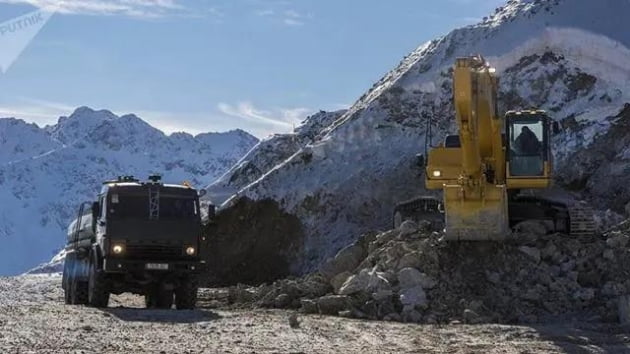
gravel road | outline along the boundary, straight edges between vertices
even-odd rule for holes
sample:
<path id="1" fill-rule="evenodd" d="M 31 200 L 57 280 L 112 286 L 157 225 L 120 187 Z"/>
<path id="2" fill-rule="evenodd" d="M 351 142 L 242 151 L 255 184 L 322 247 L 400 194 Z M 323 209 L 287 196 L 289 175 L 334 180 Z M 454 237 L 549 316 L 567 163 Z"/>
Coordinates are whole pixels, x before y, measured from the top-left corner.
<path id="1" fill-rule="evenodd" d="M 125 295 L 112 297 L 109 309 L 95 309 L 82 306 L 64 306 L 59 276 L 24 276 L 0 279 L 0 353 L 354 353 L 417 353 L 428 352 L 451 353 L 546 353 L 554 352 L 591 353 L 630 352 L 630 329 L 612 325 L 595 324 L 530 326 L 468 325 L 431 326 L 365 321 L 323 316 L 298 316 L 299 328 L 290 328 L 288 319 L 292 312 L 265 310 L 238 311 L 204 308 L 195 311 L 153 310 L 142 309 L 143 299 L 137 296 Z"/>

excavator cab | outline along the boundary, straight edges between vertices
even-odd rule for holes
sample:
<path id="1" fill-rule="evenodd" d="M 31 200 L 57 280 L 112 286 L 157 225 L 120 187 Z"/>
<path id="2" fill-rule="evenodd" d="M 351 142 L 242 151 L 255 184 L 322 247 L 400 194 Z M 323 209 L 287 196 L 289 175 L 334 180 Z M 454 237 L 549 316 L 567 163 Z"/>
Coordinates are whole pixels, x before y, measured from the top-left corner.
<path id="1" fill-rule="evenodd" d="M 508 112 L 505 119 L 506 133 L 506 156 L 507 164 L 506 169 L 509 189 L 534 188 L 548 188 L 551 182 L 552 155 L 550 150 L 551 120 L 544 111 L 522 111 L 520 112 Z"/>

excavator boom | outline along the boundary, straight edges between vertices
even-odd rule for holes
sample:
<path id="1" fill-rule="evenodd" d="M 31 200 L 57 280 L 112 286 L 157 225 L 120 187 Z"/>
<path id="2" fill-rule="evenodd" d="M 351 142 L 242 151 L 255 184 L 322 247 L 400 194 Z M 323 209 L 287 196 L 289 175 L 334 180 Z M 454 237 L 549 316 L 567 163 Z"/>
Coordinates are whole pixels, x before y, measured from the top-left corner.
<path id="1" fill-rule="evenodd" d="M 445 212 L 446 238 L 452 240 L 502 240 L 509 232 L 509 223 L 507 203 L 507 189 L 505 181 L 505 155 L 502 140 L 503 119 L 498 116 L 496 106 L 497 79 L 494 72 L 481 57 L 457 58 L 453 76 L 454 103 L 458 128 L 459 146 L 434 148 L 430 154 L 428 171 L 433 177 L 437 177 L 437 183 L 428 183 L 428 187 L 443 189 Z M 450 171 L 442 165 L 446 154 L 456 158 Z M 458 155 L 461 161 L 456 161 Z"/>

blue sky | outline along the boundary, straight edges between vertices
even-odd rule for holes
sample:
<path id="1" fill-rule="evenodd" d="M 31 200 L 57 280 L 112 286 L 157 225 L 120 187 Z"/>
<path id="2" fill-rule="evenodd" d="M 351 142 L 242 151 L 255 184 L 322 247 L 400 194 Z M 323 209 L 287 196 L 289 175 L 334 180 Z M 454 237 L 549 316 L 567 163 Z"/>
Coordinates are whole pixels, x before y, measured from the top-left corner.
<path id="1" fill-rule="evenodd" d="M 65 0 L 63 4 L 7 71 L 0 75 L 0 116 L 13 116 L 42 125 L 55 123 L 58 116 L 70 114 L 75 107 L 85 105 L 98 109 L 109 109 L 118 114 L 135 113 L 164 132 L 183 131 L 194 133 L 242 128 L 262 138 L 271 133 L 288 131 L 307 115 L 320 109 L 331 110 L 349 106 L 408 53 L 423 43 L 456 28 L 475 22 L 502 4 L 503 0 L 157 0 Z M 0 23 L 54 3 L 59 4 L 59 0 L 0 0 Z"/>

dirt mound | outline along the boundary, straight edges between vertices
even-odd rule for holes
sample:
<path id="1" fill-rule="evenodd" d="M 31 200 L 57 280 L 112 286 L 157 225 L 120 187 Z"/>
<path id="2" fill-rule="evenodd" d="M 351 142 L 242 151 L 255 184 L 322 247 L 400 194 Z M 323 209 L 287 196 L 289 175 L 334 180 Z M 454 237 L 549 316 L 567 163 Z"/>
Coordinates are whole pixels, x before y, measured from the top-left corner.
<path id="1" fill-rule="evenodd" d="M 296 279 L 287 279 L 255 288 L 237 287 L 230 289 L 230 300 L 235 304 L 285 308 L 299 308 L 304 312 L 332 314 L 351 317 L 425 323 L 449 323 L 455 321 L 470 323 L 528 323 L 575 319 L 593 321 L 617 321 L 627 300 L 626 294 L 630 294 L 630 252 L 628 248 L 630 223 L 586 243 L 564 235 L 536 235 L 532 233 L 520 233 L 507 243 L 462 242 L 452 243 L 444 241 L 440 233 L 428 231 L 428 225 L 405 222 L 399 229 L 376 235 L 364 235 L 360 240 L 340 251 L 337 256 L 323 264 L 318 273 Z"/>
<path id="2" fill-rule="evenodd" d="M 207 239 L 207 255 L 208 273 L 205 278 L 206 285 L 233 285 L 238 283 L 253 284 L 259 284 L 285 277 L 291 274 L 291 266 L 301 252 L 303 238 L 302 227 L 299 219 L 282 211 L 276 202 L 272 200 L 253 201 L 246 198 L 242 198 L 228 208 L 218 213 L 213 223 L 206 225 L 203 234 Z"/>

